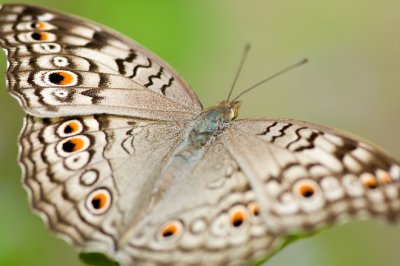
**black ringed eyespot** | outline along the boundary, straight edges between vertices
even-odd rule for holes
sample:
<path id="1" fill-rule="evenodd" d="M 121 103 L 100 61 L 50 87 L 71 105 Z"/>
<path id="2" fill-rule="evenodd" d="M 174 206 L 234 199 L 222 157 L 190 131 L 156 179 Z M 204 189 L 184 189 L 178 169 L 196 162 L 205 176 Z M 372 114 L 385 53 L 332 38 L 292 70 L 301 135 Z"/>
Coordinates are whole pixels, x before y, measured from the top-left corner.
<path id="1" fill-rule="evenodd" d="M 54 71 L 48 72 L 45 76 L 45 81 L 51 85 L 64 86 L 73 86 L 77 84 L 78 78 L 76 74 L 70 71 L 63 70 L 65 71 Z"/>
<path id="2" fill-rule="evenodd" d="M 254 215 L 255 216 L 259 216 L 260 212 L 259 214 L 259 207 L 257 203 L 255 202 L 251 202 L 249 205 L 249 207 L 250 213 Z"/>
<path id="3" fill-rule="evenodd" d="M 247 219 L 248 214 L 245 207 L 241 205 L 236 205 L 238 206 L 234 206 L 229 212 L 229 220 L 232 226 L 236 228 L 238 228 L 242 226 L 245 222 Z"/>
<path id="4" fill-rule="evenodd" d="M 305 200 L 309 200 L 311 199 L 318 198 L 319 197 L 315 197 L 317 193 L 319 190 L 318 184 L 314 181 L 310 179 L 306 179 L 304 180 L 300 180 L 294 185 L 293 189 L 294 194 Z"/>
<path id="5" fill-rule="evenodd" d="M 63 157 L 69 157 L 73 154 L 76 154 L 86 150 L 90 147 L 91 143 L 91 141 L 89 137 L 84 135 L 74 135 L 61 140 L 57 145 L 57 149 L 58 155 L 62 156 Z"/>
<path id="6" fill-rule="evenodd" d="M 33 40 L 40 41 L 47 41 L 49 39 L 49 35 L 47 33 L 43 32 L 33 32 L 32 34 L 31 32 L 31 37 Z"/>
<path id="7" fill-rule="evenodd" d="M 48 24 L 43 22 L 37 21 L 36 22 L 32 22 L 30 25 L 31 28 L 34 29 L 45 30 L 48 25 Z"/>
<path id="8" fill-rule="evenodd" d="M 171 240 L 176 239 L 181 235 L 183 230 L 183 226 L 181 222 L 177 220 L 172 220 L 174 221 L 169 221 L 163 225 L 161 227 L 158 232 L 160 238 L 166 240 Z"/>
<path id="9" fill-rule="evenodd" d="M 91 192 L 88 196 L 86 202 L 87 207 L 92 214 L 96 214 L 96 215 L 105 213 L 110 207 L 111 206 L 112 196 L 109 190 L 105 188 L 100 188 Z"/>
<path id="10" fill-rule="evenodd" d="M 378 181 L 375 176 L 369 173 L 365 173 L 361 175 L 361 180 L 365 188 L 371 189 L 375 189 L 379 186 Z"/>
<path id="11" fill-rule="evenodd" d="M 303 185 L 299 187 L 299 191 L 300 195 L 306 198 L 309 198 L 313 196 L 315 192 L 315 190 L 313 186 L 309 185 Z"/>
<path id="12" fill-rule="evenodd" d="M 78 137 L 74 138 L 72 138 L 68 140 L 63 143 L 62 148 L 65 152 L 71 153 L 73 152 L 80 151 L 85 145 L 85 143 L 83 139 Z"/>
<path id="13" fill-rule="evenodd" d="M 80 120 L 75 119 L 73 120 L 69 120 L 62 123 L 57 129 L 57 134 L 61 137 L 67 137 L 79 134 L 80 133 L 83 131 L 83 126 Z"/>

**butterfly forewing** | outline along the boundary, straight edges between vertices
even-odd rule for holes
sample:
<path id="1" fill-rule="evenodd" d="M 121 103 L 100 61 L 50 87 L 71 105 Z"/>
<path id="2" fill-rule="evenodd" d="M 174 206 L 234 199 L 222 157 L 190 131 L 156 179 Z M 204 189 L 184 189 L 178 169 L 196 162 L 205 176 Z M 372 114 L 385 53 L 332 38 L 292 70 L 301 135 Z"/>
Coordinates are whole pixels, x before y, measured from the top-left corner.
<path id="1" fill-rule="evenodd" d="M 202 107 L 194 93 L 182 79 L 165 63 L 132 41 L 103 27 L 84 20 L 33 6 L 4 4 L 0 11 L 0 41 L 8 54 L 9 68 L 7 72 L 8 84 L 10 92 L 28 113 L 43 117 L 53 117 L 104 113 L 134 116 L 165 120 L 176 120 L 188 118 L 201 111 Z"/>

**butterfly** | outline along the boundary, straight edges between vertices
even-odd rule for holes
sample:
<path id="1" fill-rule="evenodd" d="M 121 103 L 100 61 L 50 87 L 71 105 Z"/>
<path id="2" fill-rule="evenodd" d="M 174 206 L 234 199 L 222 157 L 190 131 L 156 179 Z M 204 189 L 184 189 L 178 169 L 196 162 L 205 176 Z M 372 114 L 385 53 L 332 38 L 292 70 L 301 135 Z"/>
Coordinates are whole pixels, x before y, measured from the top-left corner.
<path id="1" fill-rule="evenodd" d="M 0 44 L 8 54 L 7 85 L 10 93 L 27 113 L 19 140 L 20 152 L 19 159 L 23 172 L 23 183 L 29 195 L 32 207 L 43 219 L 54 233 L 65 239 L 80 251 L 83 259 L 92 263 L 97 260 L 124 265 L 237 265 L 263 262 L 294 238 L 311 234 L 321 229 L 350 219 L 375 218 L 391 222 L 397 220 L 400 207 L 399 193 L 400 163 L 381 149 L 346 133 L 307 122 L 287 119 L 237 119 L 240 102 L 236 100 L 222 102 L 212 107 L 204 109 L 192 89 L 170 66 L 133 41 L 107 28 L 85 20 L 35 6 L 19 4 L 3 4 L 0 10 Z"/>

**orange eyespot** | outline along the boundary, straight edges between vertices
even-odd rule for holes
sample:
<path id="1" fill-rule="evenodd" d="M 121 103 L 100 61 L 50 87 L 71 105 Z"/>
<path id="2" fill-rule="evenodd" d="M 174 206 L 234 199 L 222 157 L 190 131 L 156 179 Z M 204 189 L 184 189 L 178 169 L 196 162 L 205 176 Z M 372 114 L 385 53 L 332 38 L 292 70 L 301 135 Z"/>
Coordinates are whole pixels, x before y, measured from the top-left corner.
<path id="1" fill-rule="evenodd" d="M 362 182 L 365 187 L 369 189 L 374 189 L 378 187 L 378 182 L 376 178 L 372 175 L 367 173 L 361 176 Z"/>
<path id="2" fill-rule="evenodd" d="M 178 228 L 176 224 L 174 223 L 170 224 L 169 224 L 163 228 L 161 233 L 164 238 L 166 238 L 170 237 L 174 235 L 178 232 Z"/>
<path id="3" fill-rule="evenodd" d="M 378 172 L 378 175 L 377 173 L 380 183 L 387 185 L 385 184 L 390 184 L 393 180 L 391 176 L 385 171 L 381 171 L 383 172 Z"/>
<path id="4" fill-rule="evenodd" d="M 79 151 L 83 148 L 85 143 L 83 139 L 79 137 L 74 137 L 76 138 L 72 138 L 63 143 L 62 148 L 64 151 L 69 153 Z"/>
<path id="5" fill-rule="evenodd" d="M 249 204 L 249 209 L 251 213 L 255 216 L 258 216 L 259 214 L 259 207 L 257 203 L 253 202 Z"/>
<path id="6" fill-rule="evenodd" d="M 75 77 L 70 73 L 68 72 L 61 71 L 57 72 L 53 72 L 48 75 L 48 78 L 50 82 L 57 85 L 61 85 L 65 86 L 66 85 L 70 85 L 75 81 Z"/>
<path id="7" fill-rule="evenodd" d="M 38 29 L 42 30 L 46 28 L 46 23 L 45 23 L 38 21 L 39 22 L 34 22 L 31 24 L 31 28 L 34 29 Z"/>
<path id="8" fill-rule="evenodd" d="M 72 120 L 68 120 L 63 122 L 57 129 L 57 133 L 60 137 L 64 138 L 65 137 L 69 137 L 75 135 L 76 135 L 82 132 L 84 127 L 83 126 L 82 122 L 76 119 Z M 54 94 L 57 95 L 63 90 L 57 89 L 58 94 Z"/>
<path id="9" fill-rule="evenodd" d="M 109 191 L 106 189 L 102 188 L 94 191 L 88 196 L 87 202 L 87 206 L 90 211 L 94 214 L 101 214 L 108 210 L 111 204 L 111 195 Z"/>
<path id="10" fill-rule="evenodd" d="M 39 29 L 45 29 L 46 28 L 46 24 L 42 22 L 37 22 L 36 24 L 36 28 Z"/>
<path id="11" fill-rule="evenodd" d="M 79 123 L 73 122 L 69 122 L 65 127 L 64 129 L 64 133 L 67 134 L 73 134 L 77 132 L 80 128 L 78 124 Z"/>
<path id="12" fill-rule="evenodd" d="M 245 213 L 242 211 L 236 211 L 231 214 L 230 219 L 231 222 L 234 227 L 238 227 L 242 225 L 245 220 Z"/>
<path id="13" fill-rule="evenodd" d="M 307 198 L 311 198 L 314 194 L 315 192 L 315 188 L 312 186 L 308 184 L 303 184 L 305 185 L 301 185 L 298 190 L 299 194 L 303 197 Z"/>
<path id="14" fill-rule="evenodd" d="M 91 141 L 89 137 L 85 135 L 74 135 L 76 136 L 66 138 L 61 141 L 57 144 L 57 152 L 60 156 L 65 157 L 70 157 L 74 154 L 78 154 L 78 152 L 80 153 L 86 150 L 90 147 Z M 59 133 L 60 136 L 62 137 L 66 136 L 65 135 L 60 127 Z"/>
<path id="15" fill-rule="evenodd" d="M 176 241 L 182 235 L 183 229 L 184 228 L 182 222 L 181 222 L 177 220 L 171 220 L 173 221 L 168 221 L 162 225 L 158 231 L 156 236 L 159 240 L 166 241 Z"/>
<path id="16" fill-rule="evenodd" d="M 47 33 L 43 32 L 35 32 L 31 34 L 31 38 L 37 41 L 44 41 L 48 40 L 49 37 Z"/>
<path id="17" fill-rule="evenodd" d="M 91 202 L 92 205 L 94 209 L 98 210 L 99 209 L 103 209 L 106 205 L 108 198 L 106 197 L 108 196 L 103 193 L 99 192 L 92 197 Z"/>

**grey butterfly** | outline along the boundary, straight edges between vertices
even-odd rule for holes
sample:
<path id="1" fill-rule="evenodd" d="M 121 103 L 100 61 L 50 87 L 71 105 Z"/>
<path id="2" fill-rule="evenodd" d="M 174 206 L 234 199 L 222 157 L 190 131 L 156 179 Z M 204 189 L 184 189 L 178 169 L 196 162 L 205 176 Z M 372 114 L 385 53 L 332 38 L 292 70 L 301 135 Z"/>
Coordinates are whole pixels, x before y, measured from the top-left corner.
<path id="1" fill-rule="evenodd" d="M 85 254 L 102 254 L 121 265 L 232 265 L 262 262 L 291 239 L 315 232 L 322 228 L 350 219 L 372 217 L 393 222 L 398 216 L 400 206 L 399 189 L 400 169 L 399 162 L 378 148 L 347 134 L 306 122 L 270 119 L 237 120 L 239 101 L 225 101 L 205 110 L 192 90 L 168 65 L 134 42 L 106 28 L 84 20 L 42 8 L 18 4 L 4 4 L 0 10 L 0 43 L 8 55 L 7 81 L 10 94 L 15 97 L 27 114 L 20 138 L 20 164 L 23 170 L 23 183 L 29 194 L 32 207 L 46 222 L 51 230 Z"/>

